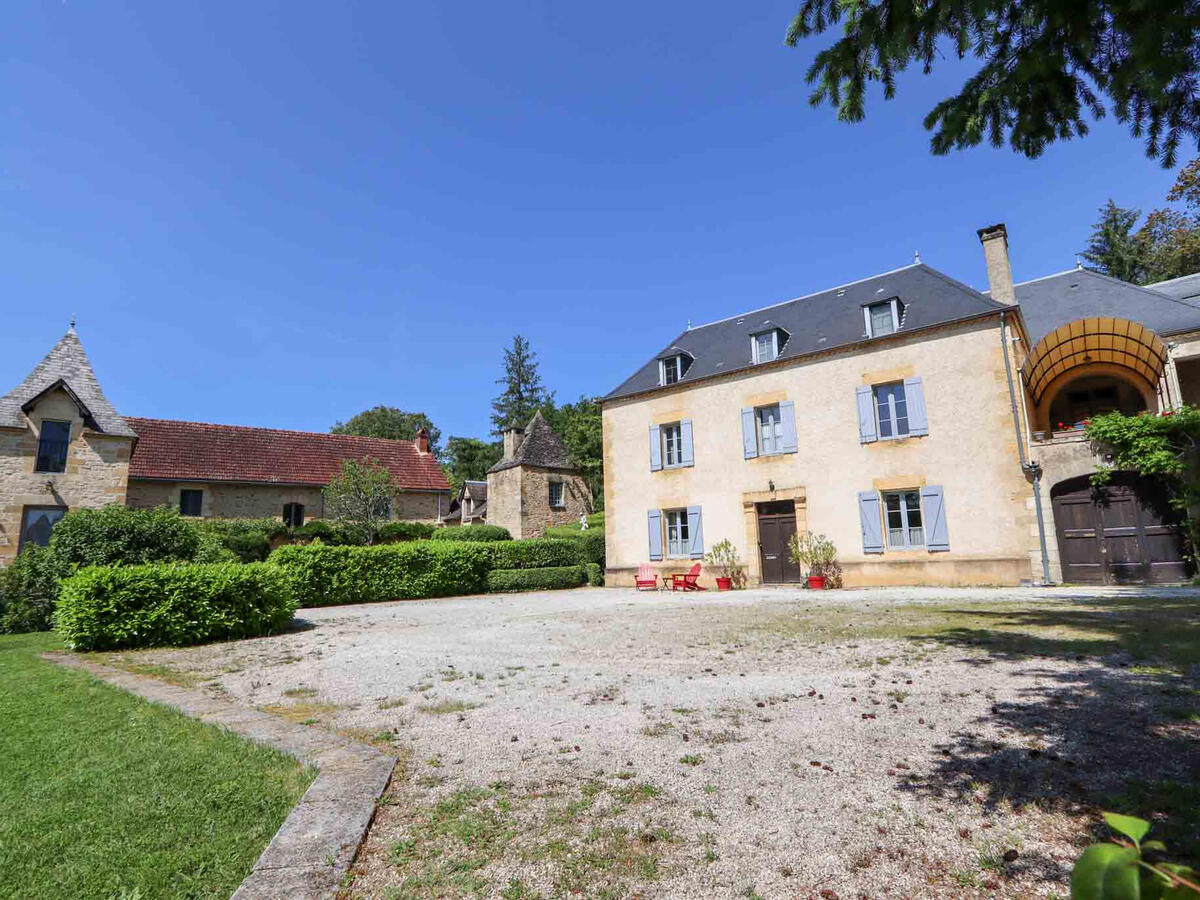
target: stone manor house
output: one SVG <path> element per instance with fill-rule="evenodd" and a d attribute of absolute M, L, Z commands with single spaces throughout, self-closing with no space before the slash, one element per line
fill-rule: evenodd
<path fill-rule="evenodd" d="M 1130 473 L 1117 473 L 1105 489 L 1093 489 L 1088 476 L 1103 462 L 1081 432 L 1088 418 L 1106 411 L 1159 414 L 1185 403 L 1200 404 L 1200 275 L 1140 288 L 1079 268 L 1014 284 L 1003 224 L 979 230 L 989 289 L 980 291 L 920 263 L 683 331 L 602 400 L 608 584 L 631 584 L 638 565 L 648 562 L 663 575 L 685 570 L 723 538 L 736 546 L 752 584 L 799 582 L 803 573 L 789 561 L 788 538 L 799 530 L 824 533 L 836 543 L 847 586 L 902 584 L 1130 583 L 1178 581 L 1187 575 L 1176 514 L 1152 485 Z"/>
<path fill-rule="evenodd" d="M 113 503 L 143 508 L 167 505 L 190 517 L 275 518 L 295 527 L 325 515 L 323 488 L 348 459 L 371 458 L 388 469 L 394 489 L 388 516 L 393 519 L 457 525 L 463 515 L 453 516 L 450 487 L 423 429 L 410 441 L 120 416 L 106 399 L 73 325 L 21 384 L 0 399 L 0 566 L 12 559 L 26 543 L 47 544 L 54 524 L 71 508 L 99 508 Z M 586 482 L 570 464 L 564 444 L 538 413 L 524 429 L 511 429 L 505 434 L 504 457 L 489 471 L 482 510 L 465 521 L 486 521 L 508 528 L 515 538 L 540 536 L 547 526 L 568 523 L 593 508 Z"/>

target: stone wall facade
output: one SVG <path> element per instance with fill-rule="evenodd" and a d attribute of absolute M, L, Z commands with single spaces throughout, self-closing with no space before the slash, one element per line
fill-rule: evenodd
<path fill-rule="evenodd" d="M 648 511 L 701 507 L 704 551 L 726 537 L 735 544 L 753 585 L 762 580 L 755 503 L 787 498 L 797 503 L 797 524 L 830 537 L 837 547 L 847 586 L 910 584 L 1014 584 L 1032 579 L 1037 536 L 1031 486 L 1021 470 L 1004 361 L 1006 351 L 997 317 L 895 339 L 868 351 L 847 351 L 773 365 L 603 404 L 603 436 L 608 584 L 631 584 L 638 564 L 649 562 Z M 917 549 L 864 553 L 858 493 L 918 489 L 929 484 L 943 487 L 949 551 Z M 928 422 L 928 435 L 860 443 L 855 390 L 913 376 L 922 377 Z M 743 455 L 741 410 L 787 400 L 795 402 L 798 451 L 747 459 Z M 649 427 L 686 420 L 693 422 L 694 465 L 651 471 L 648 446 Z M 680 558 L 653 563 L 661 573 L 684 571 L 694 561 Z M 706 566 L 700 583 L 712 586 L 713 574 Z"/>
<path fill-rule="evenodd" d="M 179 509 L 181 490 L 202 490 L 201 516 L 207 518 L 273 518 L 282 520 L 284 504 L 299 503 L 304 506 L 305 521 L 324 517 L 324 500 L 321 488 L 309 485 L 283 485 L 216 482 L 189 482 L 130 479 L 128 491 L 128 506 L 140 508 L 150 508 L 163 505 Z M 394 495 L 392 519 L 433 523 L 449 509 L 450 493 L 400 491 Z"/>
<path fill-rule="evenodd" d="M 31 507 L 50 507 L 67 509 L 94 508 L 125 503 L 132 438 L 101 434 L 86 428 L 78 408 L 66 393 L 56 390 L 46 396 L 26 415 L 24 429 L 0 429 L 0 566 L 12 560 L 19 550 L 21 522 L 25 509 Z M 70 442 L 65 473 L 34 472 L 42 420 L 70 422 Z"/>
<path fill-rule="evenodd" d="M 585 480 L 576 472 L 521 465 L 488 474 L 488 524 L 506 527 L 514 539 L 540 538 L 547 528 L 577 523 L 582 515 L 593 511 L 591 495 Z M 550 482 L 562 483 L 563 506 L 550 507 Z"/>

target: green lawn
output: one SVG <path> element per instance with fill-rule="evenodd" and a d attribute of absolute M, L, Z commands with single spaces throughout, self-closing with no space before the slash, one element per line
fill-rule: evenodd
<path fill-rule="evenodd" d="M 229 897 L 316 774 L 293 759 L 112 688 L 85 674 L 46 663 L 37 654 L 61 647 L 53 634 L 0 636 L 0 897 L 40 898 Z"/>

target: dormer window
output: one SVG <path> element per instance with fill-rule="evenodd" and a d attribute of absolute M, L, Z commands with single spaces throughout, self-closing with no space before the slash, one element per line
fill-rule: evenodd
<path fill-rule="evenodd" d="M 39 440 L 34 472 L 43 473 L 65 473 L 69 449 L 71 424 L 68 422 L 49 420 L 42 420 L 40 427 Z"/>
<path fill-rule="evenodd" d="M 751 335 L 751 341 L 752 359 L 755 364 L 769 362 L 777 359 L 789 336 L 787 332 L 779 328 L 775 328 Z"/>
<path fill-rule="evenodd" d="M 659 386 L 671 385 L 681 381 L 690 366 L 693 359 L 685 352 L 659 357 Z"/>
<path fill-rule="evenodd" d="M 863 307 L 865 325 L 867 337 L 875 338 L 895 333 L 899 330 L 901 314 L 900 302 L 897 297 L 892 299 L 867 305 Z"/>

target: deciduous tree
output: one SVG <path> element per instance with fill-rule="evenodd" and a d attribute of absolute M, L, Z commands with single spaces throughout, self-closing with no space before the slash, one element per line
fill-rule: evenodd
<path fill-rule="evenodd" d="M 424 412 L 406 412 L 394 407 L 380 405 L 359 413 L 345 422 L 338 422 L 331 428 L 331 433 L 398 440 L 413 440 L 418 430 L 424 426 L 429 436 L 431 452 L 440 458 L 442 451 L 440 444 L 441 432 Z"/>
<path fill-rule="evenodd" d="M 323 490 L 326 515 L 348 530 L 356 532 L 366 544 L 374 544 L 381 526 L 390 518 L 391 503 L 395 492 L 389 470 L 367 456 L 360 461 L 344 460 L 339 474 L 334 476 Z"/>

